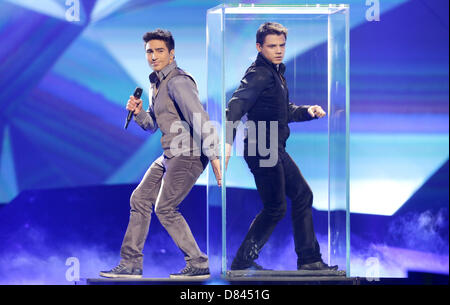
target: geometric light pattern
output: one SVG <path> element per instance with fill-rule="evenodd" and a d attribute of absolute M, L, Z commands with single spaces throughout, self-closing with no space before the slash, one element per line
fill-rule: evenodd
<path fill-rule="evenodd" d="M 205 11 L 220 1 L 146 1 L 142 0 L 96 1 L 80 0 L 82 22 L 68 22 L 64 16 L 68 7 L 63 0 L 36 1 L 9 0 L 0 4 L 0 37 L 9 44 L 0 52 L 2 78 L 0 82 L 1 127 L 8 123 L 7 133 L 11 140 L 1 139 L 10 146 L 9 153 L 3 144 L 3 157 L 9 159 L 14 172 L 8 171 L 7 181 L 15 181 L 11 186 L 15 193 L 22 189 L 138 182 L 152 160 L 161 152 L 158 135 L 150 137 L 133 123 L 125 132 L 123 126 L 125 101 L 137 85 L 147 88 L 150 69 L 145 62 L 141 38 L 145 31 L 158 27 L 169 28 L 175 36 L 177 63 L 196 77 L 201 99 L 206 102 Z M 353 212 L 391 215 L 421 186 L 448 157 L 448 71 L 448 45 L 441 40 L 447 16 L 441 14 L 449 4 L 444 1 L 424 7 L 420 1 L 398 0 L 380 3 L 380 22 L 367 22 L 365 15 L 369 7 L 364 1 L 352 0 L 351 4 L 351 145 L 350 149 L 351 179 L 351 208 Z M 316 122 L 293 125 L 287 148 L 314 189 L 316 209 L 325 209 L 326 198 L 321 195 L 328 182 L 322 178 L 327 165 L 312 167 L 314 157 L 319 155 L 310 148 L 311 135 L 322 134 L 325 127 Z M 230 163 L 228 182 L 232 186 L 254 188 L 254 182 L 248 170 L 238 174 Z M 301 60 L 302 54 L 313 48 L 322 48 L 321 41 L 311 41 L 308 45 L 288 48 L 287 65 L 292 60 Z M 424 44 L 420 37 L 403 35 L 402 31 L 423 32 L 427 40 Z M 28 33 L 17 31 L 24 20 L 33 25 Z M 34 155 L 34 163 L 20 152 L 27 149 Z M 206 184 L 205 172 L 197 183 Z M 25 90 L 16 100 L 14 92 Z M 148 104 L 148 95 L 144 89 L 144 103 Z M 322 4 L 342 1 L 316 1 Z M 419 26 L 413 20 L 422 20 Z M 292 96 L 300 94 L 293 89 Z M 309 101 L 295 100 L 300 104 Z M 28 50 L 40 50 L 32 54 Z M 371 194 L 369 202 L 365 194 Z M 288 4 L 299 1 L 284 1 Z"/>

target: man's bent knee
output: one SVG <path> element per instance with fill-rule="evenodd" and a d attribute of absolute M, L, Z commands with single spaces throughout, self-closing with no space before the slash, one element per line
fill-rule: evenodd
<path fill-rule="evenodd" d="M 135 190 L 132 194 L 130 198 L 130 206 L 132 211 L 136 211 L 144 215 L 147 215 L 151 213 L 152 209 L 152 203 L 148 200 L 147 200 L 142 196 L 141 196 L 139 191 Z"/>

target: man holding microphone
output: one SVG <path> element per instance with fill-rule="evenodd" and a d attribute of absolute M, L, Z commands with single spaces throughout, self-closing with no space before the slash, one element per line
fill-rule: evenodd
<path fill-rule="evenodd" d="M 134 121 L 145 130 L 153 133 L 159 128 L 162 134 L 161 142 L 164 153 L 152 163 L 140 183 L 131 195 L 130 204 L 131 208 L 129 222 L 121 248 L 121 260 L 118 266 L 108 271 L 99 272 L 101 276 L 112 278 L 141 278 L 143 267 L 143 249 L 147 236 L 153 208 L 160 221 L 184 255 L 186 267 L 178 273 L 170 274 L 170 278 L 209 278 L 209 265 L 207 256 L 200 250 L 186 221 L 178 210 L 178 206 L 191 190 L 198 178 L 210 161 L 219 186 L 221 186 L 221 173 L 218 147 L 219 141 L 214 128 L 195 128 L 196 124 L 202 127 L 210 120 L 199 99 L 196 84 L 192 76 L 178 68 L 175 60 L 174 39 L 169 31 L 158 29 L 144 35 L 147 60 L 153 71 L 149 77 L 151 85 L 150 92 L 150 105 L 147 111 L 142 110 L 142 100 L 131 96 L 127 104 L 127 110 L 134 112 Z"/>

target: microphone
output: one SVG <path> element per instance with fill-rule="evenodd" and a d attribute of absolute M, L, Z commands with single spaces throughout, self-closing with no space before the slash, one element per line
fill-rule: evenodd
<path fill-rule="evenodd" d="M 133 95 L 136 99 L 140 99 L 141 95 L 142 95 L 143 89 L 139 87 L 137 87 L 134 92 Z M 125 125 L 124 129 L 125 128 L 126 130 L 128 126 L 134 112 L 135 111 L 129 111 L 127 117 Z"/>

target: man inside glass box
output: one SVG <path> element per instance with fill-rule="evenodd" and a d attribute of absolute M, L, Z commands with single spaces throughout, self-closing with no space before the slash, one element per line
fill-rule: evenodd
<path fill-rule="evenodd" d="M 247 114 L 247 134 L 244 140 L 244 158 L 254 177 L 256 186 L 264 207 L 255 217 L 231 265 L 232 270 L 260 270 L 264 268 L 255 262 L 278 222 L 284 217 L 287 207 L 286 195 L 292 202 L 292 216 L 295 251 L 298 257 L 297 266 L 298 270 L 337 270 L 338 266 L 329 266 L 323 262 L 314 230 L 312 215 L 313 193 L 296 164 L 286 151 L 286 142 L 290 133 L 288 123 L 307 121 L 327 116 L 322 107 L 305 105 L 297 106 L 289 101 L 289 95 L 284 73 L 286 68 L 283 62 L 286 47 L 287 29 L 279 23 L 268 22 L 261 25 L 257 31 L 256 37 L 257 59 L 247 70 L 239 86 L 228 103 L 226 111 L 227 125 L 226 154 L 226 166 L 231 154 L 231 148 L 236 135 L 236 127 L 243 116 Z M 270 154 L 262 153 L 266 147 L 270 147 Z"/>

